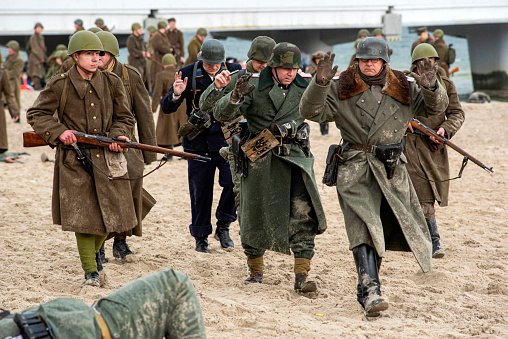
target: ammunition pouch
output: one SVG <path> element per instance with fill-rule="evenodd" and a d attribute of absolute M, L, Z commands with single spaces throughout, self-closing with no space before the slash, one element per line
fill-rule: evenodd
<path fill-rule="evenodd" d="M 234 169 L 235 173 L 236 173 L 242 177 L 246 178 L 248 174 L 248 162 L 247 157 L 242 148 L 243 143 L 238 135 L 234 135 L 231 139 L 231 143 L 232 151 L 234 159 Z"/>
<path fill-rule="evenodd" d="M 249 159 L 254 162 L 270 151 L 272 149 L 280 145 L 279 141 L 277 139 L 268 129 L 264 129 L 242 145 L 241 148 Z"/>
<path fill-rule="evenodd" d="M 13 320 L 17 325 L 23 338 L 26 339 L 52 339 L 48 328 L 44 322 L 41 317 L 36 314 L 24 313 L 26 314 L 15 314 Z"/>
<path fill-rule="evenodd" d="M 344 162 L 344 158 L 342 157 L 343 149 L 342 145 L 332 144 L 329 148 L 327 156 L 326 161 L 325 171 L 322 179 L 322 183 L 326 185 L 331 187 L 336 186 L 337 182 L 338 169 L 339 163 Z"/>
<path fill-rule="evenodd" d="M 387 175 L 387 179 L 392 179 L 394 174 L 395 169 L 398 161 L 404 149 L 404 139 L 399 143 L 395 144 L 383 145 L 368 145 L 360 144 L 349 142 L 345 143 L 345 149 L 354 149 L 362 151 L 369 153 L 373 153 L 384 165 Z"/>
<path fill-rule="evenodd" d="M 304 153 L 306 157 L 310 157 L 311 153 L 310 152 L 310 127 L 308 123 L 304 122 L 297 129 L 296 133 L 294 137 L 294 143 L 298 145 L 299 147 Z"/>
<path fill-rule="evenodd" d="M 226 142 L 230 145 L 232 145 L 232 137 L 236 135 L 240 135 L 242 128 L 240 124 L 240 121 L 244 119 L 243 116 L 241 116 L 231 121 L 221 123 L 221 128 L 225 138 Z"/>
<path fill-rule="evenodd" d="M 178 135 L 182 137 L 186 137 L 188 140 L 192 140 L 203 131 L 211 126 L 211 118 L 209 114 L 205 112 L 199 110 L 193 109 L 189 117 L 187 122 L 180 127 L 178 131 Z"/>

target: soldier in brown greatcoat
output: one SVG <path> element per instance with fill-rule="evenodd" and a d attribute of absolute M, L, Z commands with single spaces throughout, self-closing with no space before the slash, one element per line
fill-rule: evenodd
<path fill-rule="evenodd" d="M 145 81 L 146 62 L 145 58 L 150 58 L 151 54 L 146 51 L 146 47 L 142 33 L 142 26 L 138 23 L 134 23 L 131 28 L 133 33 L 128 37 L 126 44 L 129 53 L 128 60 L 128 64 L 136 68 L 140 74 L 142 80 Z"/>
<path fill-rule="evenodd" d="M 13 91 L 19 108 L 21 109 L 20 94 L 20 79 L 24 66 L 24 61 L 19 54 L 19 44 L 16 40 L 11 40 L 6 44 L 9 49 L 9 54 L 6 58 L 4 66 L 8 70 L 11 88 Z"/>
<path fill-rule="evenodd" d="M 153 35 L 151 45 L 154 51 L 152 55 L 152 60 L 150 72 L 151 76 L 151 88 L 154 89 L 155 79 L 155 75 L 160 71 L 164 69 L 160 66 L 163 56 L 168 53 L 171 53 L 171 46 L 167 37 L 166 32 L 167 23 L 161 20 L 158 24 L 158 31 Z"/>
<path fill-rule="evenodd" d="M 171 17 L 168 21 L 169 27 L 167 30 L 167 35 L 171 45 L 173 48 L 173 54 L 177 62 L 178 69 L 182 66 L 185 60 L 185 48 L 183 32 L 176 28 L 176 19 Z"/>
<path fill-rule="evenodd" d="M 0 98 L 4 94 L 10 114 L 12 118 L 15 122 L 19 120 L 19 108 L 10 85 L 9 75 L 4 66 L 0 66 Z M 8 148 L 8 142 L 7 135 L 6 122 L 3 103 L 0 102 L 0 153 L 6 152 Z"/>
<path fill-rule="evenodd" d="M 100 286 L 99 270 L 103 269 L 96 264 L 96 255 L 108 233 L 130 231 L 138 224 L 133 203 L 131 186 L 128 180 L 109 180 L 108 173 L 115 178 L 128 178 L 122 150 L 115 142 L 106 148 L 77 144 L 73 131 L 126 139 L 133 136 L 135 120 L 129 109 L 125 90 L 120 78 L 112 73 L 98 71 L 99 54 L 103 49 L 101 42 L 93 32 L 81 31 L 73 35 L 69 43 L 68 53 L 77 63 L 65 74 L 53 77 L 32 106 L 27 112 L 27 120 L 36 132 L 49 144 L 57 147 L 55 162 L 52 200 L 52 209 L 53 223 L 61 225 L 63 231 L 75 232 L 82 267 L 85 273 L 85 285 Z M 85 168 L 77 158 L 75 146 L 85 154 L 92 165 Z M 55 110 L 58 114 L 59 121 L 54 119 Z M 124 165 L 114 167 L 114 163 Z"/>
<path fill-rule="evenodd" d="M 31 36 L 29 41 L 31 50 L 28 61 L 28 76 L 30 77 L 34 87 L 36 90 L 40 90 L 42 88 L 41 81 L 44 77 L 45 72 L 44 67 L 44 63 L 46 60 L 46 49 L 44 37 L 40 34 L 43 30 L 43 25 L 40 23 L 36 23 L 34 29 L 35 31 L 33 35 Z"/>
<path fill-rule="evenodd" d="M 417 33 L 419 37 L 420 38 L 412 43 L 411 52 L 411 56 L 416 46 L 423 43 L 433 44 L 433 38 L 429 36 L 427 29 L 427 27 L 419 27 L 421 28 L 417 28 Z"/>
<path fill-rule="evenodd" d="M 201 49 L 203 42 L 207 35 L 207 32 L 205 28 L 199 28 L 197 31 L 196 35 L 190 41 L 187 50 L 188 48 L 188 56 L 185 62 L 184 66 L 185 66 L 198 61 L 197 56 Z"/>
<path fill-rule="evenodd" d="M 443 38 L 444 37 L 444 33 L 442 29 L 437 29 L 433 32 L 434 40 L 433 45 L 439 57 L 438 63 L 441 68 L 443 68 L 446 73 L 446 77 L 449 77 L 449 69 L 450 65 L 448 63 L 448 47 L 445 42 Z"/>
<path fill-rule="evenodd" d="M 152 63 L 151 59 L 147 59 L 146 62 L 146 80 L 148 87 L 149 93 L 153 92 L 154 81 L 151 79 L 155 79 L 155 75 L 152 75 L 151 72 Z M 152 45 L 153 39 L 154 34 L 157 32 L 157 28 L 154 26 L 150 26 L 147 28 L 147 32 L 149 36 L 149 38 L 147 44 L 147 51 L 153 58 L 154 52 L 154 50 Z"/>
<path fill-rule="evenodd" d="M 162 147 L 166 147 L 171 149 L 175 146 L 181 144 L 181 138 L 178 134 L 178 130 L 188 119 L 186 112 L 186 105 L 181 105 L 175 113 L 171 114 L 165 114 L 160 110 L 157 121 L 156 132 L 158 145 Z M 155 85 L 152 100 L 152 113 L 156 112 L 161 100 L 168 92 L 171 88 L 175 80 L 175 75 L 177 70 L 175 57 L 170 52 L 163 57 L 162 62 L 165 66 L 164 70 L 160 71 L 156 76 Z M 167 160 L 172 159 L 168 155 Z"/>
<path fill-rule="evenodd" d="M 96 34 L 100 39 L 104 49 L 105 55 L 101 56 L 99 62 L 99 70 L 112 72 L 122 79 L 126 91 L 128 107 L 137 121 L 137 130 L 139 138 L 139 142 L 155 146 L 157 145 L 155 135 L 155 127 L 153 119 L 153 115 L 150 109 L 150 99 L 148 93 L 140 76 L 136 69 L 130 65 L 120 63 L 116 58 L 120 54 L 118 41 L 112 33 L 103 31 Z M 154 205 L 155 201 L 148 192 L 143 189 L 143 177 L 144 163 L 150 163 L 156 160 L 156 153 L 145 151 L 142 152 L 134 149 L 125 154 L 127 161 L 127 166 L 129 177 L 140 179 L 130 181 L 132 189 L 132 197 L 136 211 L 137 223 L 136 227 L 131 230 L 121 233 L 114 233 L 113 256 L 120 259 L 124 262 L 133 262 L 136 258 L 126 242 L 126 236 L 130 236 L 134 235 L 138 236 L 142 236 L 142 220 Z M 137 140 L 133 136 L 133 142 Z"/>

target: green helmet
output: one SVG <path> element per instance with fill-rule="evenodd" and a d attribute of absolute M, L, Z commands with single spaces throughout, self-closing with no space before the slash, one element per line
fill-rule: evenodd
<path fill-rule="evenodd" d="M 213 39 L 209 39 L 204 42 L 199 53 L 198 54 L 197 59 L 209 64 L 219 64 L 225 61 L 225 51 L 224 46 L 219 40 Z"/>
<path fill-rule="evenodd" d="M 207 34 L 207 30 L 204 28 L 200 28 L 198 29 L 196 34 L 201 36 L 205 36 L 206 38 Z"/>
<path fill-rule="evenodd" d="M 38 22 L 34 25 L 34 29 L 36 29 L 38 27 L 44 28 L 42 24 L 43 23 Z"/>
<path fill-rule="evenodd" d="M 97 35 L 89 31 L 84 30 L 77 32 L 71 37 L 69 42 L 68 49 L 68 55 L 71 55 L 76 52 L 89 50 L 92 51 L 99 51 L 103 52 L 104 50 L 101 41 Z"/>
<path fill-rule="evenodd" d="M 366 29 L 361 29 L 360 31 L 359 29 L 358 36 L 356 37 L 360 38 L 364 37 L 368 37 L 370 36 L 370 32 Z"/>
<path fill-rule="evenodd" d="M 301 58 L 301 54 L 300 49 L 295 45 L 287 42 L 283 42 L 275 45 L 272 51 L 270 58 L 267 65 L 273 68 L 278 67 L 292 68 L 295 69 L 303 67 Z"/>
<path fill-rule="evenodd" d="M 156 27 L 152 25 L 153 26 L 149 26 L 147 29 L 147 31 L 151 32 L 153 33 L 157 31 L 157 28 Z"/>
<path fill-rule="evenodd" d="M 169 65 L 176 64 L 176 60 L 173 54 L 172 53 L 168 53 L 164 55 L 162 59 L 162 64 L 165 65 Z"/>
<path fill-rule="evenodd" d="M 134 23 L 133 23 L 131 27 L 132 31 L 139 29 L 141 29 L 142 28 L 140 23 L 136 23 L 138 22 Z"/>
<path fill-rule="evenodd" d="M 87 30 L 93 33 L 97 33 L 103 31 L 103 30 L 97 27 L 92 27 Z"/>
<path fill-rule="evenodd" d="M 67 46 L 66 46 L 63 44 L 59 44 L 57 45 L 55 50 L 58 51 L 63 51 L 67 50 Z"/>
<path fill-rule="evenodd" d="M 387 42 L 383 39 L 374 37 L 369 37 L 360 40 L 358 44 L 356 55 L 356 59 L 375 59 L 382 58 L 386 63 L 390 62 L 388 51 L 388 46 Z"/>
<path fill-rule="evenodd" d="M 115 57 L 119 56 L 119 46 L 117 38 L 110 32 L 105 31 L 101 31 L 95 34 L 99 37 L 99 38 L 103 46 L 105 52 L 107 52 L 111 53 Z"/>
<path fill-rule="evenodd" d="M 63 51 L 57 51 L 59 52 L 55 53 L 55 58 L 60 58 L 62 62 L 68 57 L 67 55 L 67 51 L 65 50 L 61 50 Z"/>
<path fill-rule="evenodd" d="M 75 24 L 78 26 L 83 27 L 83 21 L 81 19 L 77 19 L 74 21 L 74 25 Z"/>
<path fill-rule="evenodd" d="M 444 31 L 440 29 L 436 29 L 435 31 L 434 29 L 433 35 L 434 37 L 443 38 L 444 34 Z"/>
<path fill-rule="evenodd" d="M 17 52 L 19 52 L 19 50 L 20 46 L 18 42 L 14 40 L 11 40 L 7 42 L 6 46 L 12 49 Z"/>
<path fill-rule="evenodd" d="M 413 64 L 418 60 L 425 58 L 433 57 L 437 59 L 439 59 L 438 53 L 437 52 L 433 46 L 427 43 L 422 43 L 415 47 L 415 48 L 412 54 L 412 64 Z"/>
<path fill-rule="evenodd" d="M 254 59 L 263 62 L 267 62 L 276 43 L 273 39 L 267 36 L 258 36 L 253 40 L 249 50 L 247 54 L 249 60 Z"/>
<path fill-rule="evenodd" d="M 373 36 L 379 35 L 383 35 L 383 31 L 382 28 L 377 28 L 373 30 Z"/>
<path fill-rule="evenodd" d="M 104 25 L 104 20 L 102 18 L 98 18 L 95 20 L 95 24 L 98 25 Z"/>
<path fill-rule="evenodd" d="M 157 29 L 165 29 L 167 27 L 167 23 L 164 21 L 159 21 L 157 25 Z"/>
<path fill-rule="evenodd" d="M 363 39 L 357 38 L 354 44 L 354 48 L 357 49 L 358 45 L 358 43 Z"/>

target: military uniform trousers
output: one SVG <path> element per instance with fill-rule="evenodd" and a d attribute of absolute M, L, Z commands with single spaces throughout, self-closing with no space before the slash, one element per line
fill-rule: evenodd
<path fill-rule="evenodd" d="M 80 300 L 65 298 L 60 298 L 26 310 L 21 313 L 37 313 L 47 324 L 55 339 L 65 339 L 69 338 L 80 339 L 101 338 L 101 331 L 94 312 L 101 314 L 105 321 L 112 338 L 132 339 L 145 338 L 206 338 L 205 329 L 201 309 L 192 283 L 188 277 L 182 273 L 172 269 L 168 269 L 144 277 L 129 283 L 108 296 L 101 299 L 91 307 Z M 19 331 L 12 319 L 7 318 L 0 321 L 0 338 L 19 335 Z"/>
<path fill-rule="evenodd" d="M 212 161 L 206 162 L 202 162 L 194 160 L 188 160 L 188 173 L 189 189 L 191 202 L 192 222 L 190 226 L 190 232 L 193 237 L 206 237 L 212 233 L 211 216 L 213 197 L 213 190 L 215 178 L 215 170 L 219 169 L 219 185 L 223 188 L 216 211 L 216 220 L 230 223 L 237 219 L 234 197 L 232 177 L 228 162 L 220 156 L 218 151 L 208 153 L 192 151 L 194 153 L 204 155 L 210 157 Z"/>

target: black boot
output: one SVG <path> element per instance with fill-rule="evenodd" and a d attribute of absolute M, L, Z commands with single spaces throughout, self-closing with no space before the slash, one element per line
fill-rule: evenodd
<path fill-rule="evenodd" d="M 426 222 L 428 226 L 431 237 L 432 243 L 432 257 L 435 258 L 440 258 L 444 257 L 445 253 L 440 244 L 440 236 L 438 232 L 436 218 L 435 220 L 435 216 L 433 216 L 429 218 L 426 218 Z"/>
<path fill-rule="evenodd" d="M 230 224 L 229 222 L 221 221 L 217 221 L 217 225 L 215 234 L 214 238 L 219 241 L 220 241 L 221 247 L 227 251 L 232 251 L 234 248 L 234 244 L 229 234 L 229 228 Z"/>
<path fill-rule="evenodd" d="M 370 317 L 379 316 L 379 312 L 386 310 L 389 306 L 388 302 L 385 298 L 381 297 L 380 284 L 378 273 L 380 262 L 376 250 L 368 245 L 361 245 L 353 248 L 353 254 L 358 274 L 359 287 L 357 293 L 357 299 L 364 309 L 366 316 Z"/>
<path fill-rule="evenodd" d="M 295 275 L 295 281 L 294 288 L 295 292 L 300 293 L 316 292 L 317 290 L 317 284 L 313 281 L 306 281 L 308 275 L 303 273 L 299 273 Z"/>
<path fill-rule="evenodd" d="M 263 271 L 259 272 L 255 272 L 251 271 L 250 274 L 250 275 L 243 283 L 247 285 L 253 283 L 262 283 L 263 277 Z"/>
<path fill-rule="evenodd" d="M 95 258 L 97 267 L 97 271 L 99 272 L 103 271 L 103 263 L 102 259 L 100 255 L 100 251 L 95 254 Z"/>
<path fill-rule="evenodd" d="M 120 258 L 123 263 L 126 262 L 134 262 L 136 258 L 135 254 L 131 251 L 129 247 L 124 238 L 119 238 L 115 237 L 114 239 L 113 248 L 113 256 L 116 258 Z"/>
<path fill-rule="evenodd" d="M 196 241 L 196 251 L 205 253 L 209 253 L 210 252 L 208 248 L 208 242 L 207 237 L 195 237 Z"/>
<path fill-rule="evenodd" d="M 320 123 L 320 129 L 321 135 L 328 135 L 329 131 L 329 123 L 325 122 L 327 123 Z"/>

